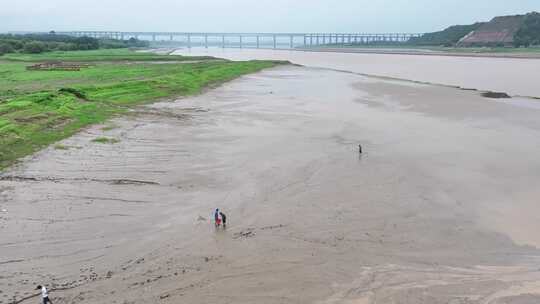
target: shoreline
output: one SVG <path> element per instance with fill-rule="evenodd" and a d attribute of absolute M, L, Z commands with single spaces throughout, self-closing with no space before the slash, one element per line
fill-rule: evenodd
<path fill-rule="evenodd" d="M 422 50 L 420 49 L 416 50 L 412 49 L 408 50 L 390 49 L 386 49 L 382 48 L 378 49 L 358 48 L 311 48 L 309 49 L 294 49 L 298 51 L 309 52 L 321 52 L 344 53 L 367 54 L 373 54 L 406 55 L 431 56 L 458 57 L 485 58 L 523 59 L 540 59 L 540 52 L 536 54 L 522 53 L 480 53 L 468 52 L 460 53 L 454 52 Z"/>
<path fill-rule="evenodd" d="M 362 54 L 397 55 L 406 55 L 455 57 L 486 58 L 517 59 L 540 59 L 540 50 L 536 53 L 517 52 L 513 53 L 481 52 L 458 52 L 435 50 L 407 48 L 408 49 L 376 48 L 302 48 L 300 47 L 291 49 L 287 48 L 279 48 L 275 49 L 271 48 L 259 48 L 246 46 L 241 48 L 224 48 L 227 49 L 262 50 L 271 51 L 271 50 L 282 51 L 315 52 Z M 150 50 L 162 50 L 172 55 L 175 51 L 180 51 L 190 49 L 186 47 L 154 47 Z M 222 48 L 216 47 L 214 47 L 220 49 Z"/>
<path fill-rule="evenodd" d="M 120 49 L 118 50 L 106 50 L 63 52 L 52 52 L 35 55 L 25 54 L 13 54 L 0 63 L 0 72 L 19 80 L 11 81 L 6 77 L 0 78 L 0 113 L 0 172 L 17 162 L 20 158 L 29 155 L 76 133 L 87 126 L 104 122 L 117 115 L 123 114 L 136 106 L 166 99 L 172 99 L 200 94 L 209 89 L 241 76 L 285 63 L 273 61 L 245 62 L 232 62 L 209 57 L 187 57 L 140 53 Z M 93 63 L 79 71 L 68 72 L 62 71 L 29 71 L 25 69 L 28 64 L 52 59 L 66 61 Z M 100 73 L 108 76 L 101 79 Z M 24 76 L 32 80 L 27 81 Z"/>

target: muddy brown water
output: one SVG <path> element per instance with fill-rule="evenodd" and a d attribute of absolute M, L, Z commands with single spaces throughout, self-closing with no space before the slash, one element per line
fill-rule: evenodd
<path fill-rule="evenodd" d="M 531 100 L 502 101 L 483 98 L 476 92 L 367 77 L 320 68 L 283 66 L 240 78 L 199 96 L 148 105 L 112 122 L 119 127 L 105 132 L 101 126 L 92 127 L 62 142 L 70 150 L 45 149 L 3 173 L 0 182 L 0 303 L 35 303 L 35 284 L 47 284 L 54 303 L 516 303 L 537 303 L 540 299 L 539 232 L 540 162 L 540 111 Z M 215 230 L 210 220 L 215 207 L 223 209 L 230 220 L 227 230 Z M 91 141 L 100 135 L 119 139 L 117 144 L 99 144 Z M 360 143 L 365 153 L 357 153 Z"/>
<path fill-rule="evenodd" d="M 499 92 L 505 92 L 512 95 L 535 97 L 540 97 L 540 87 L 537 82 L 540 75 L 540 58 L 506 58 L 468 57 L 402 54 L 373 54 L 326 52 L 310 52 L 287 50 L 244 49 L 193 48 L 176 50 L 175 54 L 201 56 L 209 55 L 232 60 L 263 59 L 288 60 L 295 63 L 312 67 L 321 67 L 365 74 L 411 80 L 429 83 L 457 86 L 470 89 L 489 90 Z"/>

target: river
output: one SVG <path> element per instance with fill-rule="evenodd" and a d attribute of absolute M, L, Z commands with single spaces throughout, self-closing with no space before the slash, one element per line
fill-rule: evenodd
<path fill-rule="evenodd" d="M 294 63 L 314 67 L 320 67 L 372 75 L 417 81 L 436 84 L 440 84 L 500 92 L 505 92 L 511 95 L 540 97 L 540 87 L 538 80 L 540 73 L 540 59 L 517 58 L 463 57 L 390 54 L 369 54 L 326 52 L 311 52 L 283 50 L 249 49 L 193 48 L 191 49 L 181 49 L 174 53 L 184 55 L 209 55 L 232 60 L 265 59 L 288 60 Z"/>

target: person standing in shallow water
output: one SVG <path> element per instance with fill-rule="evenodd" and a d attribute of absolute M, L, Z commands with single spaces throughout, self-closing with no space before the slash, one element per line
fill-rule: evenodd
<path fill-rule="evenodd" d="M 223 224 L 223 228 L 226 228 L 226 215 L 224 213 L 220 211 L 219 214 L 221 217 L 221 219 Z"/>
<path fill-rule="evenodd" d="M 36 289 L 40 289 L 41 290 L 42 302 L 44 304 L 52 304 L 52 302 L 49 298 L 48 296 L 48 292 L 45 286 L 38 285 Z"/>
<path fill-rule="evenodd" d="M 216 209 L 214 214 L 215 224 L 216 227 L 219 227 L 221 223 L 220 213 L 219 209 Z"/>

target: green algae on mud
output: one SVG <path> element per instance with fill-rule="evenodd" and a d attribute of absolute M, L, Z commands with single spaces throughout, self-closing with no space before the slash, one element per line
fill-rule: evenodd
<path fill-rule="evenodd" d="M 197 57 L 198 62 L 185 63 L 181 62 L 194 59 L 190 57 L 162 55 L 143 53 L 144 57 L 126 50 L 83 51 L 1 57 L 0 68 L 0 170 L 12 164 L 19 158 L 37 151 L 52 143 L 70 136 L 86 126 L 103 122 L 114 115 L 125 112 L 131 107 L 164 98 L 197 94 L 207 87 L 228 81 L 240 76 L 272 67 L 281 63 L 272 61 L 256 61 L 234 62 L 214 59 L 210 57 Z M 54 57 L 58 60 L 78 58 L 81 62 L 95 62 L 92 66 L 76 71 L 26 71 L 27 62 L 48 60 Z M 151 61 L 173 61 L 166 64 L 156 64 Z M 126 58 L 131 56 L 135 62 L 126 62 Z M 97 62 L 107 57 L 109 62 Z"/>
<path fill-rule="evenodd" d="M 94 139 L 93 138 L 92 142 L 106 144 L 114 144 L 120 142 L 120 140 L 115 138 L 103 137 L 98 137 Z"/>

